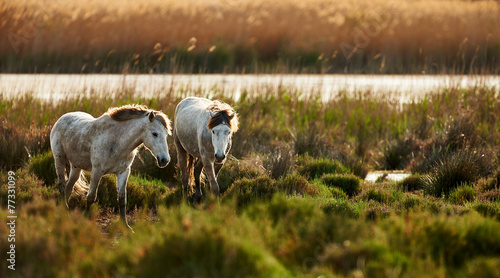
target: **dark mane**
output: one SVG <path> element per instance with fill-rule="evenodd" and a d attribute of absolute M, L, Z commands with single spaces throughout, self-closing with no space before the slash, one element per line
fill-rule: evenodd
<path fill-rule="evenodd" d="M 211 129 L 221 124 L 226 124 L 230 128 L 232 133 L 236 132 L 238 129 L 238 118 L 236 113 L 231 106 L 225 103 L 218 101 L 214 101 L 214 103 L 207 108 L 210 112 L 214 114 L 209 120 L 207 126 L 208 129 Z"/>
<path fill-rule="evenodd" d="M 160 121 L 160 122 L 168 131 L 170 135 L 171 130 L 170 121 L 166 115 L 160 111 L 155 111 L 151 109 L 144 105 L 132 104 L 134 105 L 127 105 L 119 107 L 109 108 L 107 112 L 112 119 L 118 121 L 126 121 L 132 119 L 140 118 L 141 117 L 146 116 L 153 111 L 156 120 Z"/>

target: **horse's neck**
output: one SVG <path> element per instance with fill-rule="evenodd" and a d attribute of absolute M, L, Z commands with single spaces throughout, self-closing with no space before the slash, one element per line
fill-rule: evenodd
<path fill-rule="evenodd" d="M 121 122 L 117 123 L 121 126 L 116 130 L 119 131 L 115 134 L 123 147 L 124 151 L 131 152 L 135 150 L 139 146 L 143 143 L 142 138 L 144 123 L 143 124 L 144 119 L 140 118 Z"/>

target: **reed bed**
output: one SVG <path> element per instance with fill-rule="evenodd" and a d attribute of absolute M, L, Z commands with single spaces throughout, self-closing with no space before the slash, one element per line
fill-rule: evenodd
<path fill-rule="evenodd" d="M 361 73 L 498 73 L 500 69 L 500 6 L 498 1 L 444 1 L 436 0 L 414 1 L 370 1 L 366 0 L 342 1 L 310 0 L 306 1 L 287 0 L 273 1 L 197 1 L 149 0 L 140 4 L 134 1 L 80 1 L 70 0 L 48 1 L 23 0 L 19 1 L 2 1 L 0 8 L 0 37 L 4 38 L 0 43 L 1 70 L 5 72 L 336 72 Z"/>

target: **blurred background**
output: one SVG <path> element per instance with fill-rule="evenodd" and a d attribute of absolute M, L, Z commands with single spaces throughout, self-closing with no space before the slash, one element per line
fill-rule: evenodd
<path fill-rule="evenodd" d="M 90 1 L 62 0 L 49 1 L 33 0 L 7 1 L 1 0 L 0 8 L 0 70 L 5 73 L 248 73 L 301 73 L 444 74 L 498 74 L 500 69 L 500 1 L 455 1 L 425 0 L 419 1 L 365 0 L 343 1 L 315 0 L 302 1 L 296 0 L 262 1 L 246 0 L 233 1 L 219 0 L 200 1 L 148 0 L 140 2 L 130 0 Z"/>

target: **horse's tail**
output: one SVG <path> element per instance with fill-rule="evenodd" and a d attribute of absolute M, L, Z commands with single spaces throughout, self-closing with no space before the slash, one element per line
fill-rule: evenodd
<path fill-rule="evenodd" d="M 88 192 L 90 187 L 88 182 L 84 174 L 84 171 L 81 171 L 79 179 L 76 182 L 74 186 L 74 190 L 73 191 L 80 195 L 86 196 Z"/>

